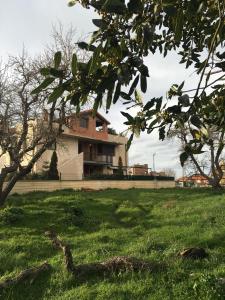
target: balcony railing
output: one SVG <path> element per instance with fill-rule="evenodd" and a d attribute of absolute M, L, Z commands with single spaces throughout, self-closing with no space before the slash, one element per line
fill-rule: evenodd
<path fill-rule="evenodd" d="M 94 153 L 90 152 L 84 152 L 84 161 L 88 161 L 102 163 L 112 164 L 113 160 L 113 155 L 99 154 Z"/>

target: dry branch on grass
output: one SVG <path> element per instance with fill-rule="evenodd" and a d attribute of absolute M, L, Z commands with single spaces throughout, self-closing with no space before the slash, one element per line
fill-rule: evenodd
<path fill-rule="evenodd" d="M 193 247 L 185 249 L 179 253 L 179 256 L 183 258 L 198 259 L 203 259 L 208 257 L 209 256 L 207 252 L 202 248 L 198 247 Z"/>
<path fill-rule="evenodd" d="M 51 240 L 54 247 L 63 251 L 65 263 L 66 268 L 68 272 L 76 276 L 80 277 L 92 275 L 102 275 L 104 274 L 125 271 L 152 271 L 157 266 L 153 263 L 152 263 L 138 259 L 133 257 L 121 256 L 112 257 L 112 258 L 104 262 L 99 262 L 86 264 L 74 265 L 73 260 L 72 254 L 69 246 L 59 239 L 56 234 L 52 231 L 48 231 L 44 234 Z"/>
<path fill-rule="evenodd" d="M 0 282 L 0 288 L 6 288 L 11 286 L 28 279 L 34 279 L 41 273 L 50 269 L 52 267 L 46 262 L 44 262 L 44 263 L 37 267 L 30 268 L 23 271 L 17 276 L 13 278 L 9 278 L 4 281 Z"/>

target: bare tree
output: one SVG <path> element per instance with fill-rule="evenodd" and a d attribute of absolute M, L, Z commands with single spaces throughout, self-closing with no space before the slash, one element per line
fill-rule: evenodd
<path fill-rule="evenodd" d="M 165 168 L 161 171 L 164 172 L 166 176 L 175 177 L 176 176 L 176 172 L 171 168 Z"/>
<path fill-rule="evenodd" d="M 61 133 L 64 122 L 64 117 L 66 112 L 71 110 L 69 104 L 65 100 L 66 95 L 59 97 L 57 101 L 51 101 L 50 96 L 54 88 L 60 83 L 58 78 L 54 77 L 54 74 L 49 74 L 52 81 L 51 85 L 39 92 L 34 94 L 30 93 L 43 81 L 43 77 L 40 73 L 40 68 L 47 65 L 55 67 L 60 64 L 65 76 L 70 76 L 70 65 L 71 57 L 74 52 L 78 52 L 77 46 L 73 40 L 74 34 L 72 27 L 64 36 L 61 26 L 59 30 L 53 28 L 53 44 L 47 47 L 43 54 L 35 58 L 31 58 L 24 50 L 21 56 L 10 57 L 7 63 L 0 68 L 0 207 L 4 204 L 6 199 L 16 182 L 31 172 L 35 164 L 42 155 L 56 140 Z M 51 61 L 52 54 L 59 50 L 62 51 L 55 54 L 54 62 Z M 85 55 L 79 50 L 78 55 Z"/>
<path fill-rule="evenodd" d="M 205 124 L 202 132 L 196 130 L 189 124 L 188 126 L 181 128 L 174 128 L 170 130 L 169 138 L 173 138 L 176 137 L 179 141 L 181 145 L 180 150 L 181 153 L 187 153 L 190 155 L 185 159 L 184 168 L 190 173 L 187 175 L 192 175 L 197 173 L 201 175 L 206 178 L 211 186 L 215 188 L 221 188 L 220 182 L 223 177 L 223 171 L 224 151 L 225 141 L 224 137 L 225 133 L 225 129 L 218 130 L 216 126 Z M 196 135 L 201 133 L 205 141 L 200 144 L 194 144 L 190 142 L 194 135 Z M 193 151 L 188 151 L 191 146 Z"/>

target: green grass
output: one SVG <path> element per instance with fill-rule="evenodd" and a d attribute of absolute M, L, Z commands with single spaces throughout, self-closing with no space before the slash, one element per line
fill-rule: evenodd
<path fill-rule="evenodd" d="M 25 195 L 14 195 L 10 197 L 7 207 L 23 208 L 24 214 L 19 210 L 19 218 L 8 224 L 0 224 L 0 281 L 17 274 L 23 269 L 40 264 L 46 260 L 52 265 L 52 270 L 36 278 L 33 282 L 27 281 L 9 289 L 0 292 L 0 299 L 27 299 L 47 299 L 51 300 L 72 299 L 100 299 L 105 300 L 160 299 L 224 299 L 225 290 L 217 282 L 217 278 L 225 277 L 225 194 L 208 190 L 178 190 L 174 189 L 160 190 L 146 190 L 132 189 L 127 191 L 117 190 L 109 190 L 97 192 L 77 192 L 69 190 L 50 193 L 32 193 Z M 75 263 L 84 263 L 105 260 L 113 256 L 120 255 L 134 256 L 157 263 L 163 267 L 151 273 L 133 273 L 113 274 L 108 277 L 97 277 L 80 280 L 69 275 L 64 268 L 62 253 L 54 249 L 43 233 L 50 228 L 54 229 L 64 241 L 68 242 L 71 246 Z M 194 261 L 181 259 L 176 255 L 182 249 L 191 246 L 197 246 L 204 247 L 209 254 L 208 259 Z"/>

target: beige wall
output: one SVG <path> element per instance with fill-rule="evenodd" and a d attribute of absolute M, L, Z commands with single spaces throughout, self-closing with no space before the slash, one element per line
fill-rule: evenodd
<path fill-rule="evenodd" d="M 81 180 L 83 177 L 83 154 L 78 154 L 78 138 L 74 137 L 63 136 L 57 140 L 57 146 L 56 150 L 58 158 L 58 170 L 61 174 L 63 180 Z M 119 136 L 112 135 L 108 134 L 108 140 L 111 142 L 116 142 L 121 144 L 115 146 L 115 155 L 113 158 L 113 166 L 118 166 L 118 162 L 120 155 L 124 166 L 128 166 L 128 154 L 125 149 L 125 146 L 127 142 L 127 138 Z M 41 157 L 34 166 L 33 171 L 35 173 L 41 173 L 43 170 L 43 166 L 45 162 L 50 163 L 53 150 L 46 150 Z M 0 170 L 3 165 L 9 162 L 7 156 L 0 158 Z M 107 167 L 104 167 L 104 174 L 112 174 L 113 170 Z M 28 155 L 27 159 L 24 159 L 24 164 L 27 164 L 32 155 L 30 152 L 30 156 Z"/>
<path fill-rule="evenodd" d="M 61 137 L 61 138 L 57 140 L 57 145 L 56 149 L 58 160 L 58 171 L 61 173 L 62 179 L 67 180 L 81 180 L 83 175 L 83 154 L 78 154 L 78 140 L 75 138 L 65 137 Z M 47 150 L 38 161 L 35 166 L 34 171 L 34 172 L 39 173 L 42 171 L 43 166 L 44 162 L 46 162 L 50 163 L 53 150 Z"/>
<path fill-rule="evenodd" d="M 161 188 L 175 188 L 175 181 L 135 181 L 131 180 L 129 181 L 121 180 L 123 181 L 113 180 L 107 180 L 103 181 L 97 180 L 83 180 L 81 181 L 21 181 L 17 182 L 11 193 L 18 193 L 20 194 L 33 191 L 52 191 L 70 188 L 76 190 L 82 189 L 83 188 L 97 190 L 101 189 L 114 188 L 120 189 L 141 188 L 148 189 L 152 188 L 156 189 Z"/>
<path fill-rule="evenodd" d="M 113 135 L 109 134 L 108 137 L 109 137 L 109 141 L 112 142 L 121 143 L 118 145 L 116 145 L 115 150 L 115 156 L 113 158 L 113 166 L 118 166 L 118 161 L 120 156 L 121 156 L 123 164 L 123 166 L 127 166 L 128 164 L 128 153 L 125 148 L 127 143 L 127 138 L 125 137 Z"/>
<path fill-rule="evenodd" d="M 9 166 L 10 162 L 10 158 L 8 154 L 3 154 L 5 155 L 1 156 L 0 161 L 0 171 L 1 173 L 1 169 L 5 166 Z"/>

